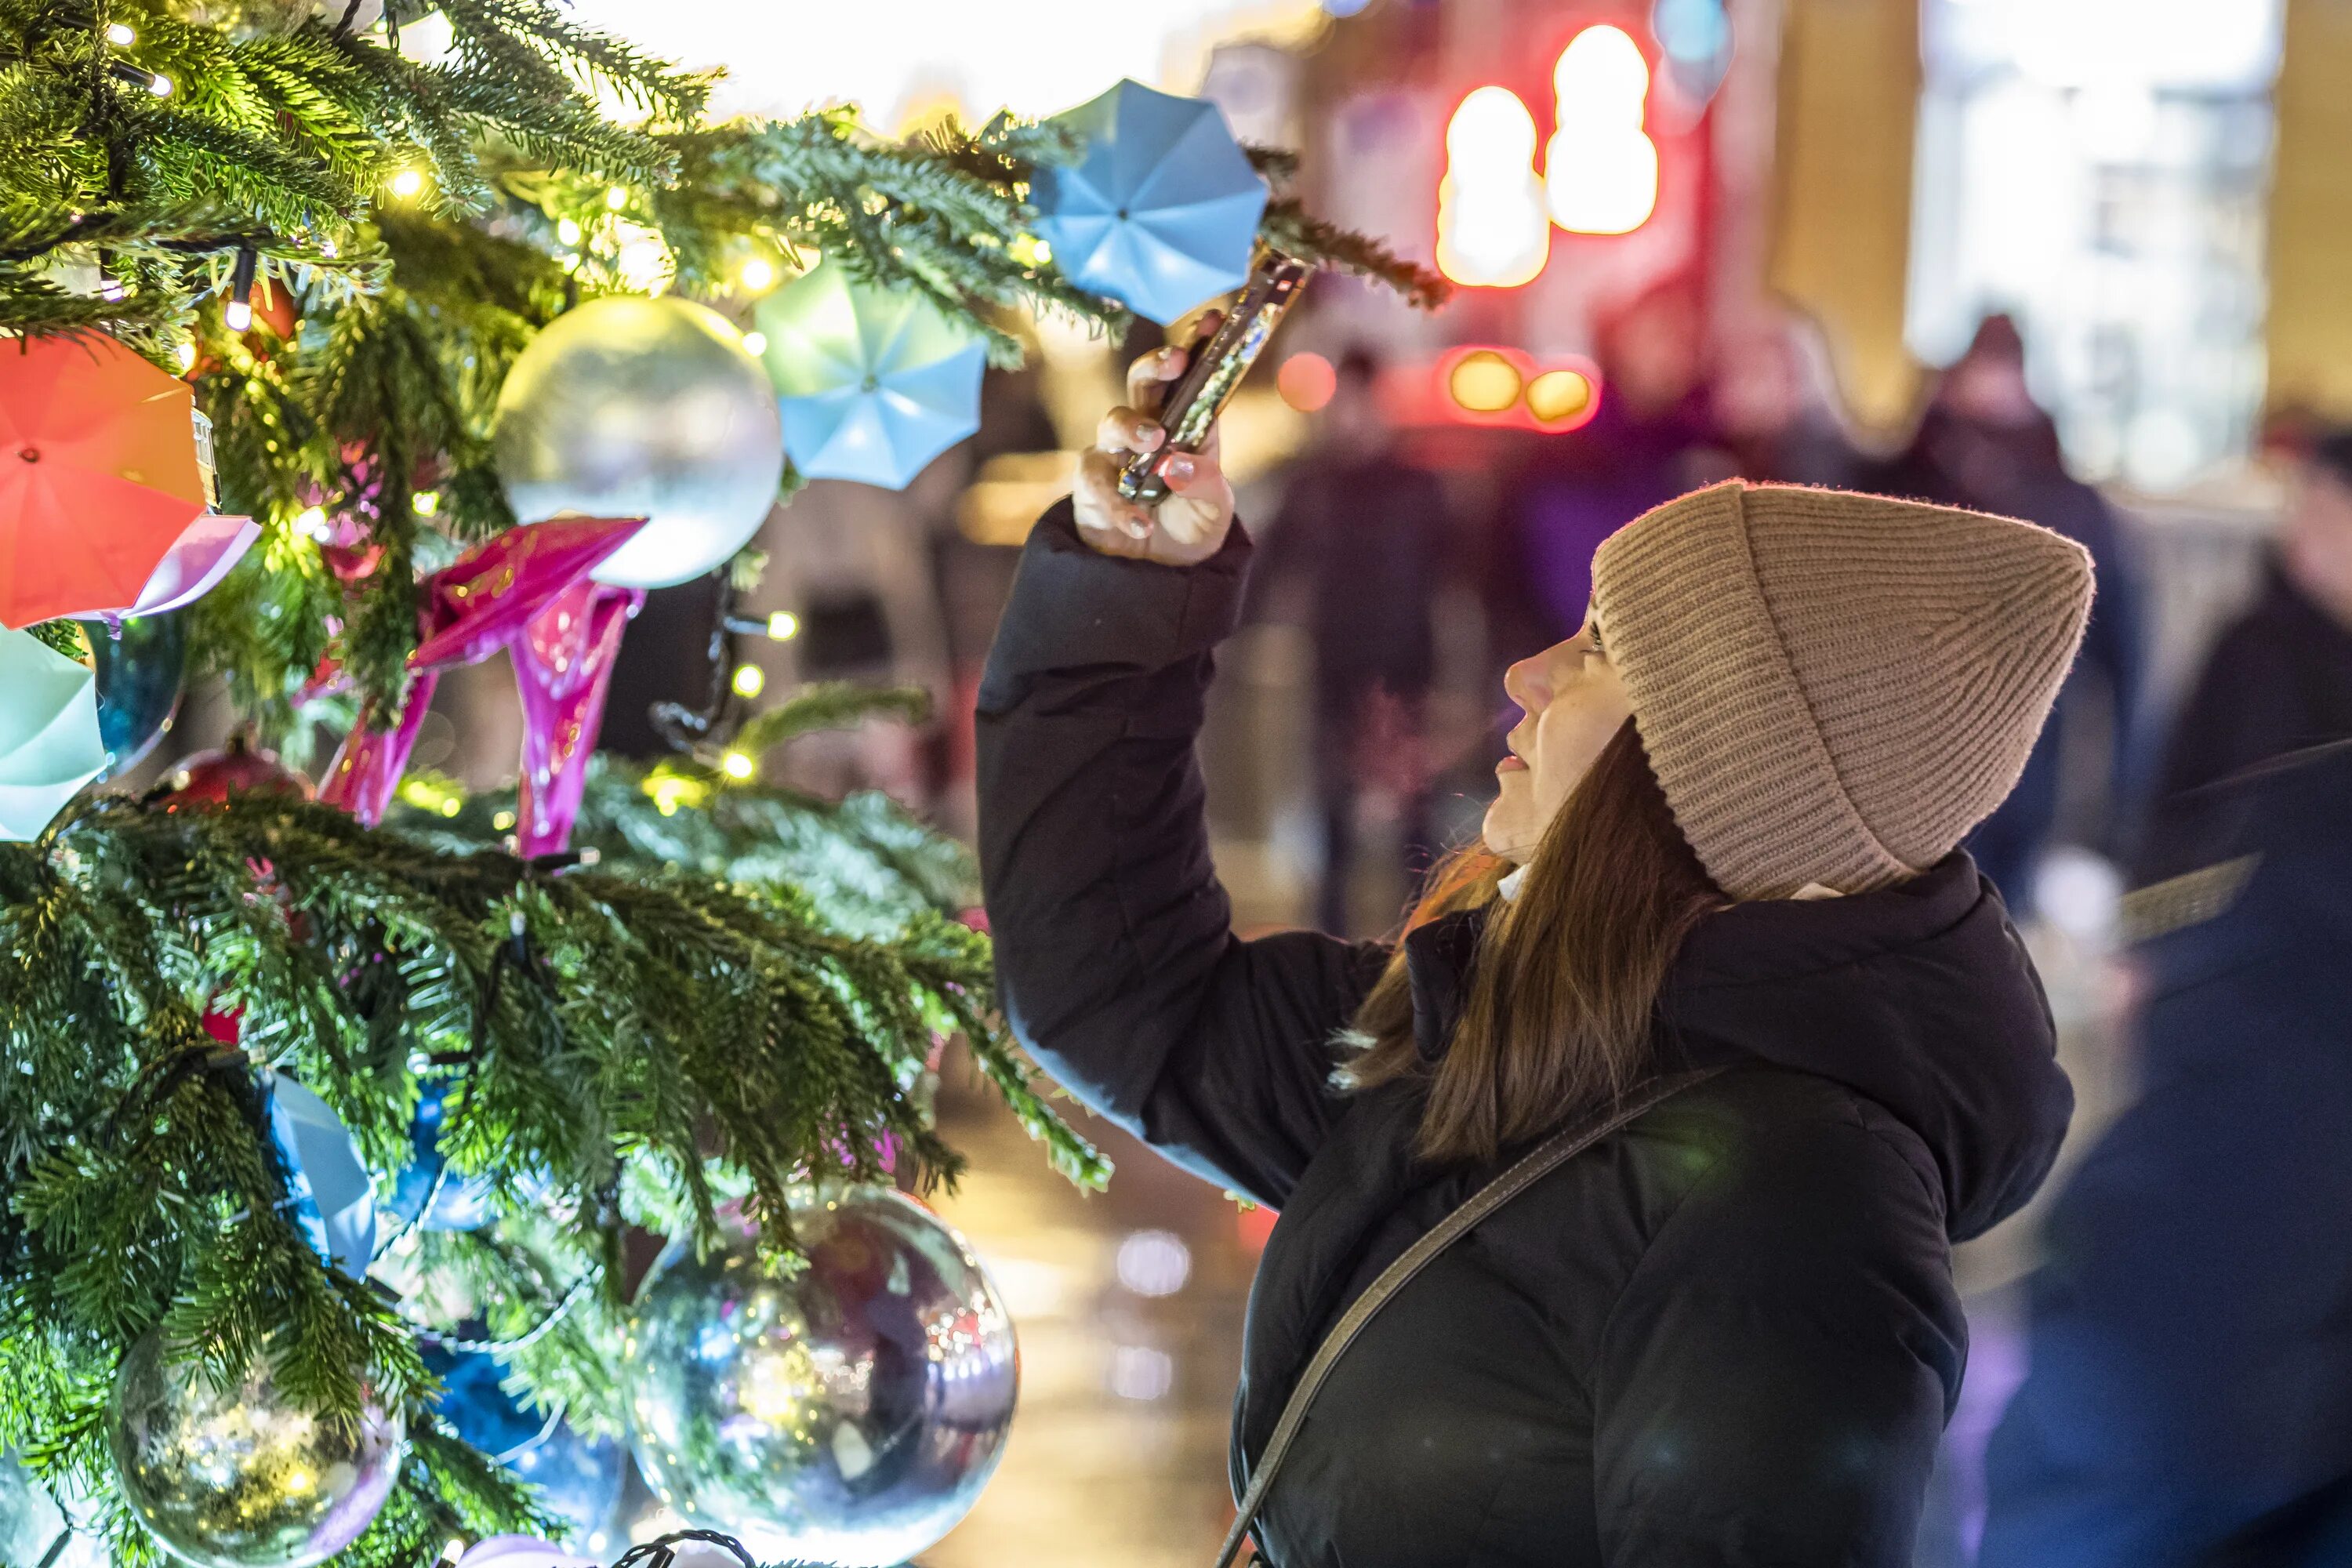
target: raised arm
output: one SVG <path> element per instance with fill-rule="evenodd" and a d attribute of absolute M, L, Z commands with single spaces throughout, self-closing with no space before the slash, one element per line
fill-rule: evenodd
<path fill-rule="evenodd" d="M 1386 951 L 1301 931 L 1243 942 L 1230 930 L 1230 905 L 1210 863 L 1202 775 L 1194 750 L 1216 646 L 1238 620 L 1250 542 L 1230 517 L 1230 499 L 1209 450 L 1155 515 L 1118 501 L 1113 483 L 1123 448 L 1159 437 L 1148 416 L 1122 408 L 1106 419 L 1103 446 L 1088 457 L 1076 500 L 1052 510 L 1031 535 L 978 700 L 980 847 L 1002 997 L 1013 1027 L 1041 1064 L 1082 1100 L 1201 1175 L 1278 1207 L 1344 1107 L 1330 1085 L 1333 1040 L 1377 975 Z M 1156 407 L 1150 384 L 1181 366 L 1181 350 L 1139 363 L 1129 402 Z"/>

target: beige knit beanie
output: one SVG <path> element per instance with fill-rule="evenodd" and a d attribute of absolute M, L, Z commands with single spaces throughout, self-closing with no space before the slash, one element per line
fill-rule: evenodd
<path fill-rule="evenodd" d="M 1919 873 L 1948 854 L 2014 786 L 2083 637 L 2094 590 L 2091 561 L 2082 546 L 2033 525 L 1963 510 L 1837 491 L 1731 481 L 1677 499 L 1635 520 L 1602 543 L 1594 559 L 1594 613 L 1612 662 L 1622 674 L 1648 759 L 1685 836 L 1717 885 L 1736 900 L 1785 898 L 1813 882 L 1847 893 L 1884 887 Z"/>

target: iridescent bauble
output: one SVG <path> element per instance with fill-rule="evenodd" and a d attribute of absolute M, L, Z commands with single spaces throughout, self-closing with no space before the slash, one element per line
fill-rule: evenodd
<path fill-rule="evenodd" d="M 198 1364 L 166 1363 L 160 1331 L 151 1331 L 128 1352 L 117 1376 L 109 1436 L 120 1494 L 142 1523 L 174 1555 L 197 1568 L 309 1568 L 344 1550 L 364 1531 L 390 1495 L 400 1468 L 404 1430 L 397 1415 L 371 1409 L 356 1421 L 344 1422 L 286 1401 L 263 1366 L 225 1389 L 214 1389 Z"/>
<path fill-rule="evenodd" d="M 698 1261 L 689 1247 L 675 1245 L 641 1290 L 627 1341 L 624 1374 L 637 1461 L 659 1498 L 691 1521 L 736 1535 L 763 1559 L 803 1559 L 856 1568 L 898 1565 L 944 1537 L 973 1506 L 1002 1456 L 1013 1414 L 1019 1370 L 1013 1329 L 995 1289 L 964 1240 L 917 1203 L 888 1190 L 860 1190 L 797 1205 L 792 1217 L 808 1261 L 794 1278 L 763 1264 L 744 1235 Z"/>
<path fill-rule="evenodd" d="M 775 500 L 783 461 L 780 409 L 767 375 L 733 325 L 707 307 L 672 297 L 613 296 L 587 302 L 556 319 L 519 355 L 499 393 L 495 437 L 497 465 L 513 510 L 526 523 L 569 513 L 607 518 L 646 517 L 647 524 L 593 572 L 595 581 L 621 587 L 654 588 L 681 583 L 723 564 L 754 536 Z"/>
<path fill-rule="evenodd" d="M 95 666 L 100 733 L 110 757 L 108 776 L 119 776 L 142 760 L 170 728 L 182 696 L 187 648 L 186 624 L 179 613 L 126 618 L 111 626 L 88 626 Z"/>
<path fill-rule="evenodd" d="M 313 786 L 301 774 L 284 766 L 273 752 L 250 747 L 241 739 L 233 739 L 226 748 L 191 754 L 167 776 L 160 792 L 148 797 L 167 812 L 224 805 L 233 796 L 250 794 L 306 800 L 313 797 Z"/>
<path fill-rule="evenodd" d="M 107 1568 L 108 1553 L 101 1540 L 95 1535 L 70 1531 L 71 1520 L 43 1483 L 24 1468 L 15 1453 L 0 1450 L 0 1563 L 12 1566 L 38 1564 L 45 1568 Z"/>

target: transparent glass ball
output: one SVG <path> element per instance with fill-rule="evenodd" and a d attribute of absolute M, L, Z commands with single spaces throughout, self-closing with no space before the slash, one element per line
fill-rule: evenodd
<path fill-rule="evenodd" d="M 893 1191 L 862 1190 L 810 1198 L 793 1215 L 808 1263 L 793 1277 L 762 1264 L 748 1234 L 701 1259 L 676 1245 L 641 1290 L 628 1340 L 625 1373 L 636 1458 L 662 1501 L 697 1524 L 733 1533 L 764 1559 L 803 1559 L 854 1568 L 890 1568 L 939 1542 L 971 1510 L 1002 1456 L 1014 1409 L 1019 1371 L 1014 1332 L 997 1291 L 962 1238 L 919 1205 Z"/>

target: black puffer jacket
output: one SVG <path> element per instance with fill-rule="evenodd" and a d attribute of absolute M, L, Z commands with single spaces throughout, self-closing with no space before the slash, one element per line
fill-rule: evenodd
<path fill-rule="evenodd" d="M 1268 1502 L 1260 1538 L 1281 1565 L 1906 1564 L 1920 1494 L 1965 1359 L 1965 1325 L 1948 1276 L 1948 1239 L 1976 1234 L 2024 1202 L 2047 1170 L 2072 1108 L 2038 982 L 1996 899 L 1958 855 L 1902 889 L 1832 901 L 1743 905 L 1709 919 L 1691 939 L 1662 1002 L 1661 1056 L 1735 1065 L 1549 1175 L 1430 1267 L 1378 1317 L 1332 1375 Z M 1332 1089 L 1333 1042 L 1389 953 L 1303 931 L 1240 942 L 1209 861 L 1194 746 L 1213 647 L 1234 622 L 1248 545 L 1239 531 L 1217 558 L 1188 572 L 1098 556 L 1079 543 L 1061 509 L 1033 535 L 980 698 L 982 858 L 1005 1005 L 1031 1050 L 1080 1098 L 1200 1174 L 1281 1209 L 1251 1300 L 1233 1456 L 1241 1481 L 1323 1331 L 1379 1270 L 1493 1173 L 1425 1171 L 1408 1157 L 1418 1106 L 1408 1083 L 1350 1097 Z M 1423 1050 L 1444 1049 L 1475 936 L 1475 915 L 1423 927 L 1407 942 Z"/>

